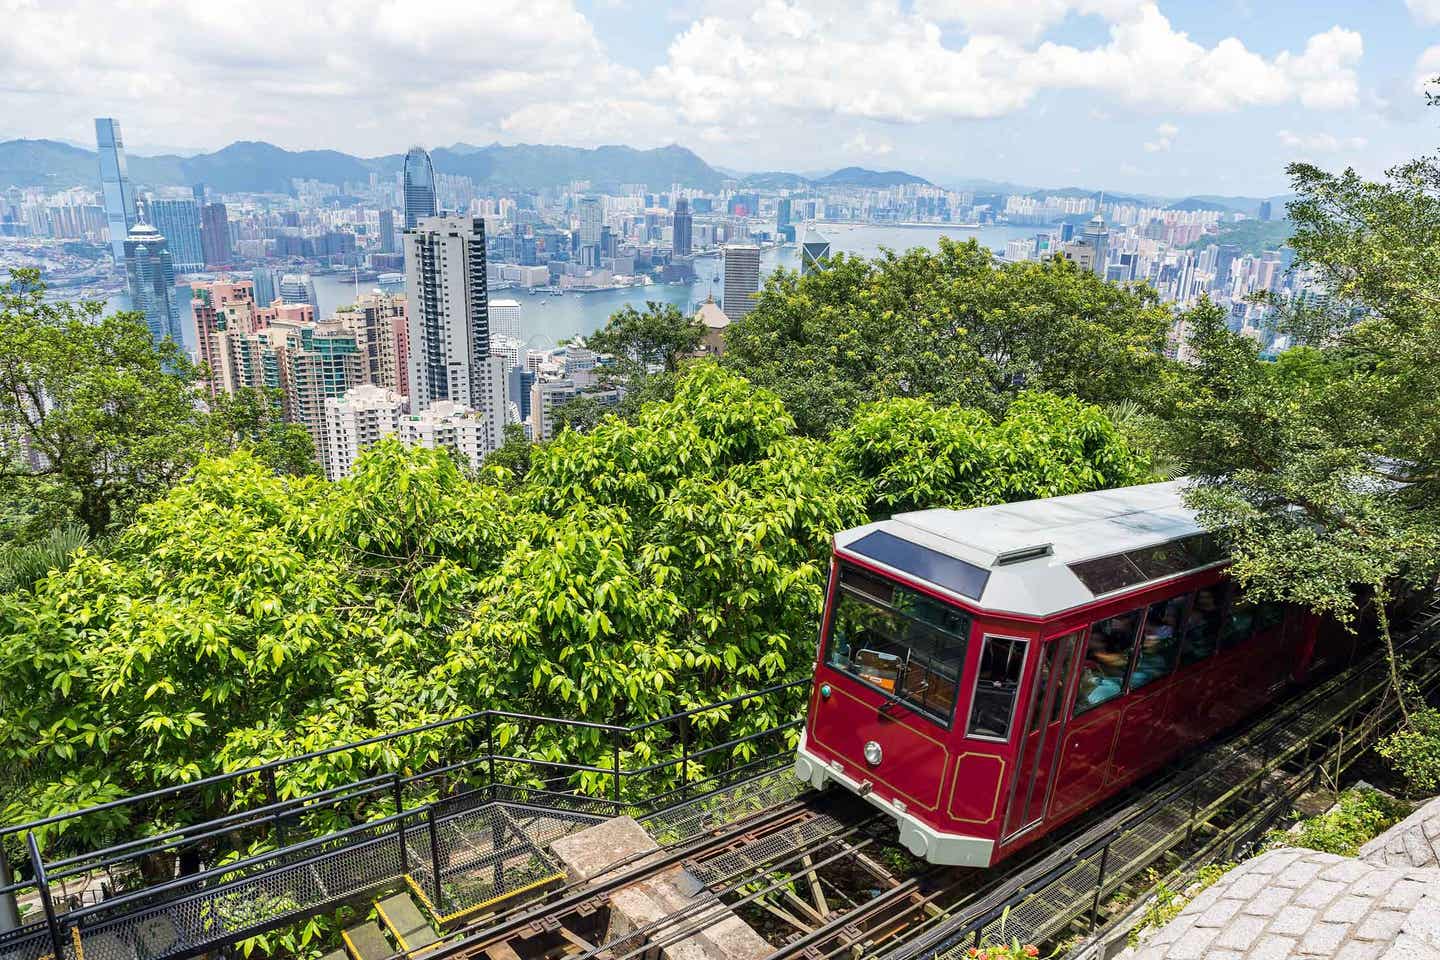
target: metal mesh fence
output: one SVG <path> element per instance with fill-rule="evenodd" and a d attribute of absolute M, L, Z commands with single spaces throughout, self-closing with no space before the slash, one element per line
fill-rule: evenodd
<path fill-rule="evenodd" d="M 748 815 L 791 800 L 808 788 L 795 777 L 790 767 L 773 771 L 686 803 L 640 818 L 640 822 L 659 844 L 668 845 L 689 839 L 711 829 L 735 822 Z"/>

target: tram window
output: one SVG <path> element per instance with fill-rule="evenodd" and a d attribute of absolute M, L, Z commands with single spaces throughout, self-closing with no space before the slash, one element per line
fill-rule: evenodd
<path fill-rule="evenodd" d="M 1074 710 L 1076 715 L 1111 700 L 1122 692 L 1140 618 L 1141 611 L 1135 610 L 1096 623 L 1092 626 L 1079 681 Z"/>
<path fill-rule="evenodd" d="M 1181 624 L 1191 595 L 1187 594 L 1151 604 L 1143 629 L 1140 644 L 1131 676 L 1130 689 L 1137 689 L 1166 676 L 1174 669 L 1180 644 Z"/>
<path fill-rule="evenodd" d="M 983 644 L 967 735 L 1008 740 L 1024 665 L 1027 640 L 986 635 Z"/>
<path fill-rule="evenodd" d="M 1188 665 L 1210 657 L 1217 649 L 1221 630 L 1228 585 L 1223 583 L 1197 590 L 1195 600 L 1186 616 L 1181 661 L 1181 665 Z"/>
<path fill-rule="evenodd" d="M 1246 642 L 1252 636 L 1255 626 L 1257 609 L 1256 604 L 1246 598 L 1237 590 L 1220 635 L 1220 649 L 1227 650 Z"/>
<path fill-rule="evenodd" d="M 827 664 L 905 702 L 947 726 L 953 714 L 959 680 L 963 670 L 970 619 L 966 614 L 908 589 L 842 567 L 826 650 Z M 864 594 L 853 588 L 863 584 Z"/>

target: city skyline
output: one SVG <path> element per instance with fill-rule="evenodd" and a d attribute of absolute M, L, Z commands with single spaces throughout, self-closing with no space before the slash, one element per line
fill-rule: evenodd
<path fill-rule="evenodd" d="M 1083 183 L 1157 193 L 1279 193 L 1285 189 L 1284 162 L 1305 159 L 1370 173 L 1433 145 L 1434 121 L 1425 116 L 1422 80 L 1440 71 L 1440 12 L 1433 0 L 1381 0 L 1371 5 L 1142 2 L 1138 0 L 918 1 L 834 7 L 782 2 L 674 8 L 637 0 L 571 3 L 553 0 L 538 5 L 497 3 L 401 16 L 388 5 L 285 10 L 286 32 L 261 39 L 242 23 L 180 4 L 150 12 L 138 51 L 105 43 L 109 9 L 23 7 L 13 14 L 15 44 L 0 38 L 0 56 L 32 81 L 0 95 L 0 137 L 52 137 L 85 142 L 93 116 L 125 116 L 131 153 L 158 154 L 171 145 L 210 150 L 243 133 L 292 149 L 346 148 L 369 155 L 402 152 L 413 143 L 685 144 L 713 164 L 744 171 L 780 168 L 804 172 L 853 164 L 906 169 L 936 181 L 972 177 L 1052 185 Z M 138 56 L 152 66 L 137 87 L 131 66 Z M 291 55 L 324 47 L 326 57 Z"/>

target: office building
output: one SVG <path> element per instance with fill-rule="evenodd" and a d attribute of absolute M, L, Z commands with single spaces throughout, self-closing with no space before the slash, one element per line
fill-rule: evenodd
<path fill-rule="evenodd" d="M 206 203 L 201 209 L 201 232 L 204 263 L 211 267 L 221 267 L 229 264 L 231 260 L 231 247 L 227 212 L 224 202 Z"/>
<path fill-rule="evenodd" d="M 406 287 L 409 304 L 408 323 L 408 381 L 411 412 L 420 413 L 437 401 L 446 400 L 467 406 L 478 413 L 485 423 L 485 442 L 494 450 L 501 441 L 504 418 L 504 372 L 502 362 L 491 355 L 484 219 L 479 217 L 444 216 L 423 219 L 404 233 Z"/>
<path fill-rule="evenodd" d="M 405 396 L 387 388 L 367 384 L 351 388 L 342 398 L 326 398 L 324 402 L 325 433 L 326 437 L 324 467 L 327 478 L 333 481 L 349 476 L 361 451 L 384 437 L 396 435 L 405 402 Z"/>
<path fill-rule="evenodd" d="M 691 255 L 693 248 L 692 232 L 693 228 L 693 219 L 687 198 L 677 198 L 673 218 L 672 243 L 673 254 L 678 257 L 685 257 Z"/>
<path fill-rule="evenodd" d="M 152 199 L 146 201 L 147 220 L 166 238 L 174 269 L 178 272 L 194 272 L 204 269 L 205 263 L 201 234 L 200 206 L 190 199 Z"/>
<path fill-rule="evenodd" d="M 777 232 L 783 232 L 785 227 L 791 225 L 792 205 L 790 198 L 780 198 L 777 202 Z"/>
<path fill-rule="evenodd" d="M 755 296 L 760 288 L 760 251 L 758 246 L 741 244 L 728 244 L 724 251 L 722 307 L 725 313 L 732 321 L 742 319 L 755 307 Z"/>
<path fill-rule="evenodd" d="M 408 151 L 403 168 L 404 224 L 406 230 L 414 229 L 422 218 L 434 217 L 437 213 L 435 176 L 430 156 L 422 147 L 415 146 Z"/>
<path fill-rule="evenodd" d="M 579 199 L 577 206 L 577 213 L 579 225 L 579 240 L 581 245 L 593 245 L 598 247 L 600 243 L 603 224 L 603 206 L 600 197 L 586 196 Z"/>
<path fill-rule="evenodd" d="M 309 304 L 318 313 L 318 299 L 312 277 L 308 274 L 285 274 L 281 276 L 276 292 L 280 299 L 287 304 Z"/>
<path fill-rule="evenodd" d="M 379 247 L 381 253 L 389 254 L 396 252 L 395 243 L 395 228 L 393 211 L 388 207 L 379 211 L 378 220 Z"/>
<path fill-rule="evenodd" d="M 1258 212 L 1258 219 L 1263 222 L 1269 222 L 1272 218 L 1272 203 L 1268 200 L 1263 200 L 1259 203 Z"/>
<path fill-rule="evenodd" d="M 490 326 L 492 337 L 506 337 L 518 340 L 523 340 L 521 333 L 521 320 L 522 306 L 519 301 L 512 299 L 499 299 L 490 301 L 489 308 Z"/>
<path fill-rule="evenodd" d="M 113 259 L 118 264 L 126 263 L 126 244 L 131 230 L 139 221 L 136 199 L 129 177 L 120 126 L 116 120 L 109 118 L 96 118 L 95 124 L 103 200 Z"/>
<path fill-rule="evenodd" d="M 1108 260 L 1109 242 L 1109 234 L 1103 219 L 1098 212 L 1088 223 L 1082 237 L 1093 249 L 1093 264 L 1091 269 L 1098 277 L 1105 278 Z"/>
<path fill-rule="evenodd" d="M 252 277 L 255 303 L 259 306 L 269 306 L 278 296 L 278 282 L 276 272 L 270 268 L 258 267 L 252 273 Z"/>
<path fill-rule="evenodd" d="M 157 342 L 168 338 L 178 345 L 183 345 L 173 266 L 165 237 L 149 224 L 141 222 L 132 227 L 123 245 L 124 262 L 132 308 L 143 314 L 153 340 Z"/>
<path fill-rule="evenodd" d="M 800 274 L 804 276 L 817 271 L 823 269 L 831 253 L 830 242 L 813 229 L 806 233 L 801 245 Z"/>

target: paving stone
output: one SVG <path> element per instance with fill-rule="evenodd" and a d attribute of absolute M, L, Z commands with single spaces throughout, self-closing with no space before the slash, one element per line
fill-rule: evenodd
<path fill-rule="evenodd" d="M 1421 881 L 1407 878 L 1398 881 L 1392 885 L 1381 901 L 1382 906 L 1393 909 L 1408 910 L 1414 907 L 1426 893 L 1427 885 Z"/>
<path fill-rule="evenodd" d="M 1292 863 L 1275 875 L 1273 882 L 1279 885 L 1298 887 L 1303 886 L 1317 878 L 1326 863 L 1308 858 L 1302 858 Z"/>
<path fill-rule="evenodd" d="M 1265 930 L 1267 919 L 1263 917 L 1242 915 L 1236 917 L 1220 931 L 1214 942 L 1215 946 L 1243 950 L 1247 950 L 1258 940 Z"/>
<path fill-rule="evenodd" d="M 1440 960 L 1440 949 L 1432 947 L 1406 934 L 1401 934 L 1386 952 L 1382 954 L 1383 960 Z"/>
<path fill-rule="evenodd" d="M 1166 955 L 1169 960 L 1202 960 L 1209 955 L 1207 948 L 1215 938 L 1218 930 L 1193 927 L 1168 947 Z"/>
<path fill-rule="evenodd" d="M 1268 916 L 1273 916 L 1290 903 L 1295 891 L 1288 888 L 1267 886 L 1244 907 L 1242 912 L 1253 915 Z"/>
<path fill-rule="evenodd" d="M 1337 881 L 1316 879 L 1312 881 L 1298 892 L 1293 902 L 1298 906 L 1314 908 L 1323 908 L 1346 892 L 1346 885 Z"/>
<path fill-rule="evenodd" d="M 1359 859 L 1378 865 L 1424 867 L 1440 867 L 1440 797 L 1423 805 L 1408 817 L 1360 848 Z"/>
<path fill-rule="evenodd" d="M 1348 884 L 1368 877 L 1371 871 L 1369 866 L 1358 861 L 1335 858 L 1335 862 L 1327 866 L 1322 873 L 1323 879 L 1337 880 Z"/>
<path fill-rule="evenodd" d="M 1248 899 L 1256 895 L 1266 888 L 1268 884 L 1268 877 L 1259 875 L 1251 874 L 1247 872 L 1242 875 L 1229 886 L 1226 896 Z"/>
<path fill-rule="evenodd" d="M 1386 947 L 1380 944 L 1369 942 L 1350 941 L 1343 946 L 1335 956 L 1335 960 L 1380 960 Z"/>
<path fill-rule="evenodd" d="M 1353 894 L 1349 894 L 1333 902 L 1323 909 L 1322 918 L 1327 921 L 1354 924 L 1361 920 L 1372 906 L 1373 901 Z"/>
<path fill-rule="evenodd" d="M 1271 932 L 1285 935 L 1301 937 L 1316 924 L 1317 914 L 1316 910 L 1291 906 L 1287 906 L 1279 911 L 1269 923 L 1268 928 Z"/>
<path fill-rule="evenodd" d="M 1428 894 L 1411 909 L 1403 927 L 1403 932 L 1420 938 L 1433 946 L 1440 947 L 1440 883 L 1437 883 L 1437 891 Z"/>
<path fill-rule="evenodd" d="M 1393 940 L 1400 933 L 1407 915 L 1403 911 L 1389 910 L 1378 910 L 1371 913 L 1355 930 L 1354 935 L 1355 939 L 1386 942 Z"/>
<path fill-rule="evenodd" d="M 1244 901 L 1236 899 L 1226 899 L 1213 904 L 1206 908 L 1198 916 L 1195 925 L 1205 927 L 1222 927 L 1228 925 L 1244 905 Z"/>
<path fill-rule="evenodd" d="M 1267 934 L 1256 945 L 1251 953 L 1247 956 L 1247 960 L 1289 960 L 1297 943 L 1294 939 L 1271 934 Z"/>
<path fill-rule="evenodd" d="M 1351 929 L 1351 925 L 1342 923 L 1329 923 L 1321 922 L 1313 925 L 1305 934 L 1300 943 L 1299 950 L 1301 954 L 1328 957 L 1333 957 L 1343 943 Z"/>

